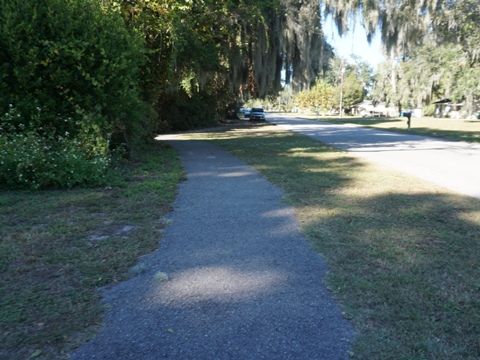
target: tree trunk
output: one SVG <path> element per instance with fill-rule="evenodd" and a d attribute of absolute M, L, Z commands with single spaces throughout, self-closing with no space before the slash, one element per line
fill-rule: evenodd
<path fill-rule="evenodd" d="M 237 101 L 234 101 L 227 106 L 226 113 L 226 119 L 235 120 L 239 119 L 237 113 Z"/>

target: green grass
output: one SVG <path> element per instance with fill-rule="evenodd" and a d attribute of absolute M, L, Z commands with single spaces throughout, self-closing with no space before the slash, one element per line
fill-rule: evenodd
<path fill-rule="evenodd" d="M 196 138 L 215 142 L 254 166 L 268 179 L 283 189 L 286 202 L 294 206 L 304 234 L 311 240 L 312 247 L 324 256 L 330 271 L 325 281 L 343 309 L 344 315 L 353 322 L 358 333 L 354 345 L 354 358 L 362 359 L 480 359 L 480 201 L 458 195 L 424 182 L 373 165 L 305 137 L 280 130 L 276 126 L 249 124 L 221 132 L 190 135 Z M 124 167 L 124 184 L 100 189 L 30 192 L 0 191 L 0 359 L 64 359 L 68 351 L 83 343 L 99 329 L 105 309 L 101 306 L 99 289 L 129 278 L 128 271 L 140 256 L 157 248 L 161 229 L 166 227 L 161 218 L 170 208 L 178 183 L 185 177 L 176 155 L 169 147 L 160 146 L 144 154 L 142 161 Z"/>
<path fill-rule="evenodd" d="M 0 359 L 64 359 L 68 351 L 87 340 L 99 328 L 105 309 L 101 306 L 99 289 L 129 278 L 128 269 L 137 262 L 139 256 L 155 250 L 158 246 L 161 229 L 165 227 L 162 218 L 170 209 L 178 184 L 185 176 L 175 152 L 168 147 L 157 143 L 150 151 L 145 152 L 140 160 L 133 164 L 124 164 L 122 168 L 123 178 L 121 187 L 114 185 L 100 189 L 77 189 L 62 191 L 0 191 Z"/>
<path fill-rule="evenodd" d="M 418 135 L 435 137 L 447 140 L 456 141 L 462 141 L 476 143 L 480 142 L 480 120 L 464 120 L 458 119 L 436 118 L 422 117 L 424 118 L 412 118 L 410 132 L 407 128 L 407 120 L 405 117 L 393 118 L 363 118 L 346 116 L 342 118 L 320 117 L 317 120 L 340 124 L 353 124 L 385 130 Z M 316 117 L 308 116 L 304 117 L 308 119 L 316 119 Z"/>
<path fill-rule="evenodd" d="M 263 176 L 283 189 L 286 202 L 294 206 L 304 234 L 310 239 L 314 249 L 323 255 L 330 271 L 325 281 L 342 307 L 345 317 L 352 321 L 358 333 L 354 345 L 354 357 L 358 359 L 480 359 L 480 202 L 475 199 L 461 196 L 416 179 L 371 164 L 305 137 L 280 130 L 274 126 L 247 127 L 241 127 L 222 132 L 190 135 L 197 139 L 208 140 L 222 146 L 257 169 Z"/>

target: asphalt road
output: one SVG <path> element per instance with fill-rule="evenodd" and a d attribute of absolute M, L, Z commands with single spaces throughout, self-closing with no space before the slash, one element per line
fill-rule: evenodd
<path fill-rule="evenodd" d="M 340 125 L 296 118 L 292 116 L 278 116 L 272 114 L 267 117 L 267 121 L 278 125 L 288 130 L 303 134 L 368 160 L 425 180 L 461 194 L 473 197 L 480 198 L 480 146 L 474 144 L 441 140 L 420 136 L 396 133 L 360 127 L 353 125 Z"/>
<path fill-rule="evenodd" d="M 282 203 L 282 192 L 257 174 L 255 170 L 223 150 L 205 142 L 178 140 L 174 137 L 169 140 L 179 152 L 189 180 L 181 184 L 173 209 L 167 219 L 170 223 L 160 241 L 160 248 L 155 252 L 142 258 L 137 268 L 138 275 L 104 293 L 104 302 L 110 306 L 102 331 L 89 342 L 72 354 L 72 359 L 129 359 L 156 360 L 164 358 L 187 360 L 254 359 L 336 360 L 349 359 L 350 341 L 355 335 L 351 324 L 342 317 L 340 309 L 322 282 L 327 270 L 321 257 L 310 249 L 307 240 L 301 235 L 292 208 Z"/>

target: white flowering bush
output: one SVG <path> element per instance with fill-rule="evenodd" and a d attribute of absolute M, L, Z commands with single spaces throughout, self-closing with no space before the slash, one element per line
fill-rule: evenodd
<path fill-rule="evenodd" d="M 47 188 L 68 188 L 76 186 L 92 186 L 104 184 L 106 180 L 106 175 L 111 165 L 111 156 L 107 146 L 109 142 L 98 137 L 93 141 L 84 141 L 83 137 L 93 137 L 86 132 L 72 139 L 67 132 L 63 136 L 46 134 L 45 130 L 27 130 L 23 123 L 16 127 L 11 126 L 11 120 L 21 117 L 13 107 L 9 112 L 0 118 L 0 183 L 9 188 L 34 189 Z"/>

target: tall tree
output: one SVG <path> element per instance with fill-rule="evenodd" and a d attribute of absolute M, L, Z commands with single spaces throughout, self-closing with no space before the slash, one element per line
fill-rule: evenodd
<path fill-rule="evenodd" d="M 340 96 L 342 96 L 342 107 L 347 108 L 362 101 L 364 97 L 363 89 L 362 85 L 354 72 L 350 72 L 345 78 L 343 82 L 340 87 L 336 88 L 335 95 L 335 104 L 339 104 L 340 100 Z"/>
<path fill-rule="evenodd" d="M 334 97 L 335 89 L 329 84 L 325 80 L 318 79 L 315 84 L 311 89 L 302 91 L 297 94 L 294 99 L 294 103 L 297 107 L 313 110 L 314 109 L 321 111 L 329 110 L 334 104 Z"/>
<path fill-rule="evenodd" d="M 340 2 L 336 0 L 326 0 L 325 12 L 333 16 L 340 32 L 347 31 L 350 17 L 358 15 L 362 17 L 369 38 L 379 31 L 384 45 L 389 54 L 392 48 L 398 54 L 404 53 L 422 43 L 422 41 L 432 36 L 443 42 L 454 42 L 460 44 L 463 50 L 468 52 L 472 61 L 479 61 L 480 45 L 479 41 L 480 30 L 477 26 L 480 14 L 480 3 L 476 0 L 375 0 L 369 1 L 347 0 Z"/>
<path fill-rule="evenodd" d="M 122 9 L 125 19 L 130 26 L 144 33 L 151 60 L 145 71 L 144 81 L 147 89 L 155 89 L 151 96 L 161 117 L 166 118 L 166 108 L 169 116 L 175 108 L 189 108 L 193 97 L 210 98 L 224 104 L 238 96 L 263 97 L 269 94 L 277 94 L 284 81 L 296 90 L 307 89 L 312 85 L 318 74 L 325 71 L 328 63 L 325 59 L 333 55 L 330 46 L 325 42 L 321 28 L 319 1 L 287 0 L 234 0 L 226 1 L 214 0 L 192 1 L 164 0 L 111 0 Z M 221 111 L 221 105 L 213 105 L 214 112 Z M 190 109 L 193 116 L 201 112 Z M 212 114 L 212 104 L 209 103 L 210 118 Z M 205 101 L 198 101 L 195 106 L 200 106 Z"/>

